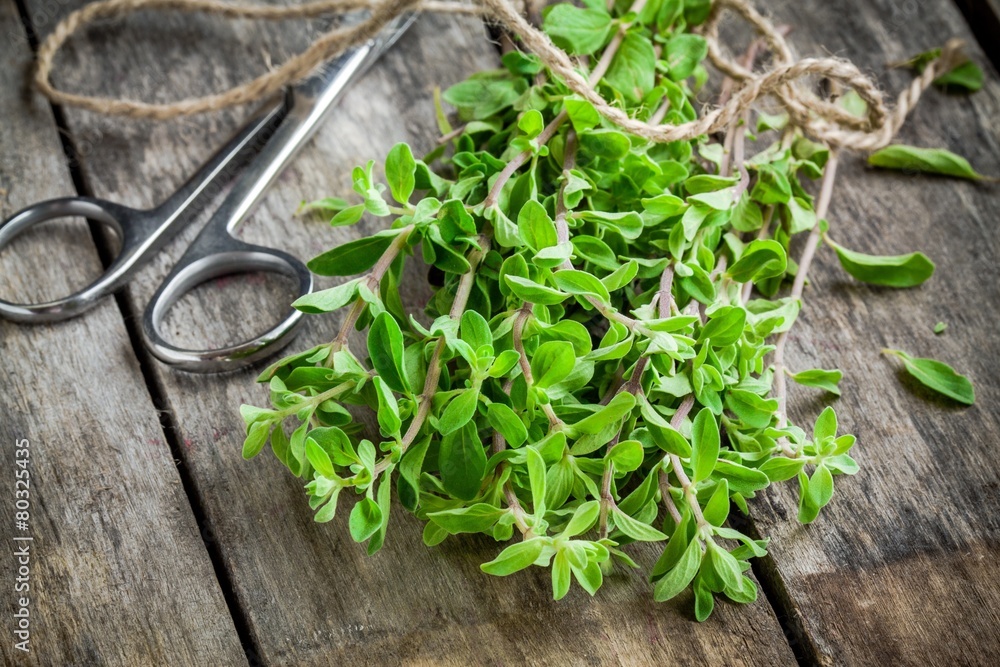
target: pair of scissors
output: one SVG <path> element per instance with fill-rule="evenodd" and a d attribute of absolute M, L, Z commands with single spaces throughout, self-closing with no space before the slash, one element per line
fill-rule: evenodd
<path fill-rule="evenodd" d="M 86 287 L 66 297 L 42 303 L 20 304 L 0 300 L 0 317 L 27 323 L 51 322 L 72 318 L 95 306 L 99 300 L 121 288 L 141 266 L 164 247 L 175 234 L 195 217 L 198 201 L 247 158 L 256 153 L 223 201 L 151 298 L 141 322 L 144 343 L 161 362 L 192 372 L 219 372 L 239 368 L 268 356 L 290 342 L 303 314 L 291 308 L 282 322 L 256 338 L 222 348 L 199 350 L 181 348 L 166 341 L 159 331 L 166 313 L 181 296 L 206 281 L 229 274 L 262 271 L 285 275 L 296 282 L 299 296 L 312 292 L 312 274 L 300 260 L 280 250 L 246 243 L 232 236 L 237 226 L 249 215 L 266 191 L 312 135 L 352 81 L 361 76 L 405 31 L 416 17 L 404 14 L 393 21 L 375 38 L 326 63 L 316 74 L 287 90 L 280 104 L 251 120 L 189 180 L 163 203 L 149 210 L 137 210 L 104 200 L 80 196 L 48 200 L 27 207 L 0 224 L 0 248 L 31 226 L 56 218 L 80 216 L 110 227 L 121 240 L 121 251 L 102 276 Z"/>

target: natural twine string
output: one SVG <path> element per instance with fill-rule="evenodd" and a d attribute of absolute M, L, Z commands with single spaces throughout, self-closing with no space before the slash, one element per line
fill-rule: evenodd
<path fill-rule="evenodd" d="M 708 44 L 708 57 L 715 67 L 741 85 L 725 104 L 692 121 L 678 125 L 645 122 L 629 117 L 623 110 L 607 102 L 590 86 L 584 69 L 522 15 L 523 6 L 515 0 L 382 0 L 319 0 L 296 6 L 233 5 L 217 0 L 101 0 L 73 12 L 60 22 L 39 48 L 35 81 L 42 93 L 55 103 L 83 108 L 100 113 L 138 118 L 164 119 L 216 110 L 269 97 L 287 85 L 307 76 L 318 64 L 372 38 L 395 17 L 406 12 L 425 12 L 481 15 L 519 37 L 524 47 L 538 56 L 555 76 L 563 80 L 569 89 L 592 104 L 600 114 L 625 131 L 658 143 L 685 140 L 726 129 L 764 95 L 774 95 L 799 127 L 814 138 L 840 148 L 872 151 L 889 143 L 926 88 L 940 75 L 962 61 L 961 42 L 955 39 L 944 46 L 940 57 L 932 63 L 901 93 L 892 109 L 888 109 L 876 84 L 849 61 L 833 57 L 795 59 L 781 31 L 744 0 L 715 0 L 709 19 L 700 29 Z M 77 31 L 96 20 L 122 17 L 139 10 L 198 12 L 233 18 L 276 20 L 365 11 L 368 18 L 354 26 L 335 28 L 321 35 L 305 50 L 277 68 L 253 80 L 217 94 L 162 104 L 78 94 L 57 90 L 50 80 L 57 51 Z M 718 24 L 727 9 L 739 15 L 759 34 L 772 54 L 772 67 L 761 73 L 753 72 L 723 54 L 718 41 Z M 806 76 L 824 77 L 854 91 L 867 103 L 867 116 L 860 118 L 794 84 Z"/>

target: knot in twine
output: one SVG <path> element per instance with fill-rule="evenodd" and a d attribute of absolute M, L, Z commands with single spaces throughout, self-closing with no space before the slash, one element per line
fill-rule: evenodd
<path fill-rule="evenodd" d="M 781 31 L 744 0 L 715 0 L 707 21 L 698 29 L 708 43 L 708 57 L 715 67 L 740 85 L 726 103 L 685 124 L 650 123 L 635 119 L 601 97 L 592 86 L 581 65 L 524 18 L 522 0 L 317 0 L 296 6 L 233 5 L 219 0 L 101 0 L 73 12 L 61 21 L 41 45 L 37 53 L 36 86 L 54 103 L 78 107 L 104 114 L 160 120 L 222 109 L 270 97 L 286 86 L 307 76 L 317 65 L 376 36 L 387 23 L 405 12 L 425 12 L 482 16 L 513 34 L 575 93 L 592 104 L 603 117 L 626 132 L 656 142 L 688 140 L 728 128 L 742 117 L 761 96 L 774 95 L 796 124 L 814 138 L 835 147 L 859 150 L 873 150 L 888 145 L 921 95 L 934 79 L 964 61 L 961 40 L 952 40 L 897 99 L 892 109 L 888 109 L 876 84 L 849 61 L 833 57 L 795 59 Z M 122 17 L 140 10 L 198 12 L 227 17 L 271 20 L 305 18 L 362 11 L 368 16 L 356 25 L 334 28 L 322 34 L 307 49 L 268 73 L 220 93 L 163 104 L 77 94 L 56 89 L 50 79 L 58 49 L 77 31 L 96 20 Z M 770 68 L 759 74 L 721 53 L 718 37 L 718 24 L 726 10 L 733 11 L 749 23 L 773 55 Z M 858 117 L 795 84 L 805 76 L 819 76 L 853 90 L 867 103 L 866 117 Z"/>

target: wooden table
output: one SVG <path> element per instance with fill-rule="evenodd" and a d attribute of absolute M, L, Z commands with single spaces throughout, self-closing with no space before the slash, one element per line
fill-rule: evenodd
<path fill-rule="evenodd" d="M 771 554 L 754 569 L 766 594 L 748 608 L 722 604 L 706 624 L 693 621 L 689 597 L 657 605 L 641 576 L 614 574 L 594 600 L 577 589 L 555 604 L 541 570 L 501 580 L 482 575 L 477 566 L 497 550 L 485 541 L 454 539 L 431 551 L 421 544 L 418 523 L 398 513 L 384 551 L 369 559 L 347 534 L 345 511 L 331 525 L 315 525 L 299 484 L 270 455 L 243 462 L 238 405 L 266 400 L 251 371 L 207 378 L 173 371 L 152 360 L 138 342 L 136 320 L 152 291 L 199 227 L 194 224 L 126 289 L 85 316 L 59 325 L 26 327 L 0 321 L 0 430 L 5 508 L 13 495 L 14 444 L 28 438 L 32 454 L 31 654 L 13 649 L 14 559 L 3 558 L 3 657 L 5 664 L 74 665 L 550 664 L 629 665 L 997 664 L 1000 654 L 1000 410 L 1000 253 L 997 187 L 867 171 L 860 158 L 846 157 L 830 217 L 844 243 L 862 251 L 892 253 L 922 249 L 939 263 L 935 277 L 922 288 L 895 292 L 865 287 L 846 278 L 829 251 L 822 251 L 789 352 L 793 367 L 842 367 L 846 375 L 837 409 L 846 430 L 858 434 L 861 474 L 838 485 L 836 499 L 814 526 L 795 523 L 793 493 L 777 489 L 751 502 L 751 529 L 772 538 Z M 248 110 L 157 123 L 126 121 L 51 106 L 26 85 L 33 46 L 17 15 L 43 35 L 82 0 L 0 0 L 0 216 L 42 198 L 83 192 L 144 208 L 160 201 L 203 161 Z M 425 16 L 358 86 L 280 181 L 240 234 L 306 258 L 380 223 L 364 221 L 360 230 L 336 230 L 290 216 L 301 200 L 348 192 L 350 168 L 404 140 L 425 151 L 436 138 L 431 92 L 497 63 L 497 52 L 477 20 Z M 777 20 L 794 25 L 793 42 L 803 54 L 835 53 L 873 71 L 960 35 L 988 74 L 984 90 L 968 98 L 930 92 L 903 132 L 902 141 L 960 151 L 982 172 L 1000 176 L 1000 81 L 951 2 L 780 0 L 763 4 Z M 150 99 L 215 91 L 243 80 L 301 50 L 323 25 L 293 22 L 274 25 L 145 14 L 80 34 L 60 61 L 56 80 L 63 87 Z M 4 295 L 52 296 L 97 274 L 111 247 L 107 235 L 72 225 L 44 233 L 60 240 L 60 253 L 40 253 L 40 234 L 20 240 L 0 258 Z M 175 307 L 170 325 L 178 341 L 213 344 L 229 340 L 248 320 L 276 318 L 285 287 L 263 279 L 212 283 Z M 885 345 L 943 359 L 973 377 L 979 397 L 976 406 L 960 410 L 934 398 L 878 355 Z M 312 316 L 296 346 L 325 340 L 337 318 Z M 799 417 L 814 416 L 823 405 L 804 391 L 792 399 Z M 902 88 L 909 76 L 896 70 L 881 80 L 888 91 Z M 990 2 L 960 2 L 996 22 Z M 17 531 L 5 515 L 0 534 L 9 545 Z M 944 336 L 931 333 L 937 320 L 950 324 Z M 181 327 L 190 318 L 205 325 L 196 331 Z"/>

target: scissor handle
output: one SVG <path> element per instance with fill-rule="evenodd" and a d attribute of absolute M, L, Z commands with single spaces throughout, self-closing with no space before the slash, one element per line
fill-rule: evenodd
<path fill-rule="evenodd" d="M 142 325 L 144 342 L 153 355 L 163 362 L 183 370 L 195 372 L 220 372 L 238 369 L 268 356 L 289 343 L 301 321 L 303 312 L 291 309 L 282 321 L 266 332 L 249 340 L 221 348 L 203 350 L 182 348 L 166 341 L 160 330 L 167 311 L 185 294 L 204 282 L 227 275 L 260 271 L 282 274 L 296 281 L 299 296 L 311 293 L 313 285 L 312 274 L 300 260 L 280 250 L 246 243 L 232 237 L 223 228 L 211 226 L 206 227 L 160 286 L 145 310 Z"/>
<path fill-rule="evenodd" d="M 17 236 L 33 226 L 55 219 L 78 216 L 100 223 L 112 229 L 121 239 L 121 249 L 116 259 L 103 274 L 85 287 L 65 297 L 40 303 L 16 303 L 0 299 L 0 316 L 14 321 L 36 323 L 59 321 L 73 317 L 95 306 L 101 298 L 114 292 L 126 281 L 131 268 L 150 251 L 147 227 L 154 222 L 148 212 L 136 210 L 104 200 L 87 197 L 66 197 L 39 202 L 20 211 L 0 224 L 0 249 L 8 244 Z"/>

